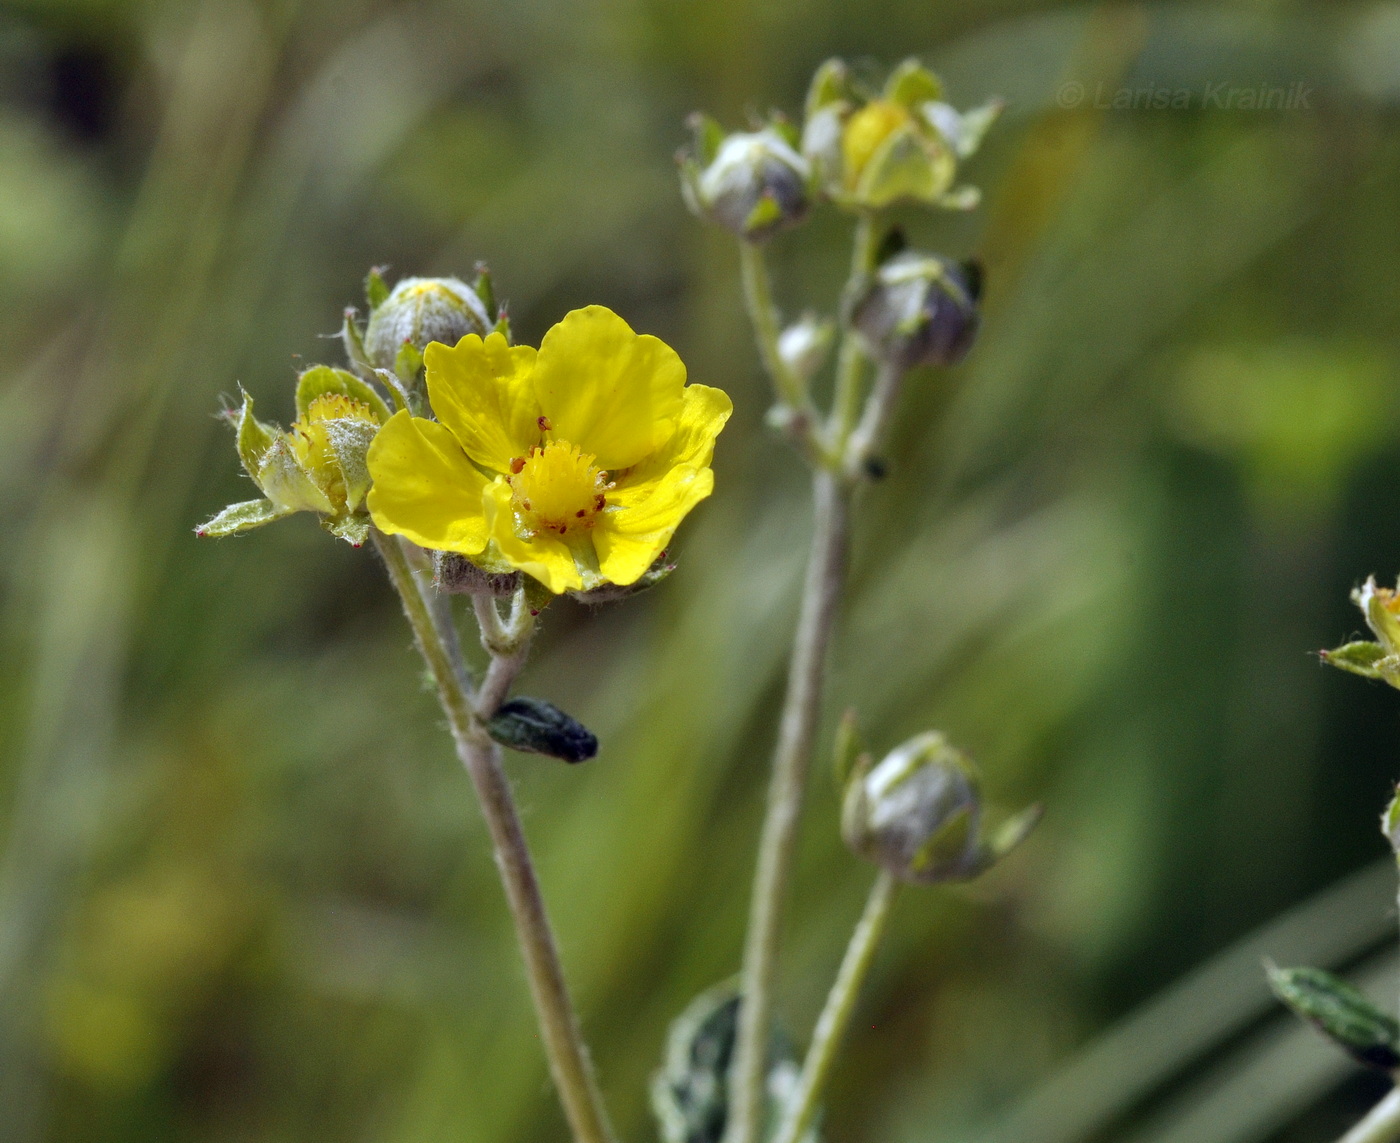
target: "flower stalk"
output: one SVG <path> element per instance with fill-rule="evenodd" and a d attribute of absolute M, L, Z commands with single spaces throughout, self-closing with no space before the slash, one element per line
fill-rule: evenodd
<path fill-rule="evenodd" d="M 836 979 L 815 1027 L 796 1091 L 791 1096 L 773 1143 L 798 1143 L 811 1124 L 832 1065 L 850 1022 L 862 986 L 884 932 L 901 884 L 888 870 L 881 870 L 873 885 L 862 915 L 852 935 Z"/>
<path fill-rule="evenodd" d="M 500 703 L 523 662 L 532 616 L 519 598 L 509 621 L 491 632 L 491 664 L 481 689 L 473 696 L 467 678 L 454 669 L 453 656 L 436 622 L 428 598 L 406 555 L 402 541 L 374 529 L 370 534 L 402 603 L 420 651 L 433 676 L 459 757 L 475 788 L 490 835 L 523 958 L 549 1064 L 575 1143 L 616 1143 L 573 1006 L 518 812 L 502 767 L 500 747 L 487 736 L 478 712 Z"/>

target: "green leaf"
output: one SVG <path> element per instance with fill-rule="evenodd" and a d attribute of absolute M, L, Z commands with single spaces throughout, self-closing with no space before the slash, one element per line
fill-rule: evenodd
<path fill-rule="evenodd" d="M 299 417 L 304 418 L 312 401 L 327 393 L 335 393 L 369 406 L 382 425 L 392 413 L 383 398 L 367 383 L 348 371 L 319 364 L 301 373 L 298 378 L 296 394 L 296 405 Z"/>
<path fill-rule="evenodd" d="M 909 58 L 896 67 L 887 80 L 884 92 L 884 98 L 914 109 L 927 102 L 940 100 L 942 96 L 942 86 L 937 76 L 914 58 Z"/>
<path fill-rule="evenodd" d="M 366 297 L 371 310 L 376 309 L 383 304 L 389 295 L 390 291 L 382 276 L 381 268 L 375 266 L 368 273 L 365 279 L 364 286 Z"/>
<path fill-rule="evenodd" d="M 1376 1007 L 1363 993 L 1332 973 L 1309 967 L 1282 969 L 1266 963 L 1266 971 L 1272 991 L 1296 1014 L 1319 1030 L 1359 1063 L 1388 1072 L 1400 1066 L 1400 1023 Z"/>
<path fill-rule="evenodd" d="M 263 424 L 255 419 L 253 399 L 245 391 L 241 391 L 244 403 L 236 416 L 236 447 L 245 471 L 256 481 L 264 457 L 281 435 L 281 431 L 274 426 Z"/>
<path fill-rule="evenodd" d="M 593 758 L 597 752 L 598 744 L 596 736 L 574 718 L 545 700 L 521 696 L 504 702 L 486 725 L 487 733 L 497 742 L 520 751 L 545 755 L 571 763 L 577 763 Z"/>
<path fill-rule="evenodd" d="M 1320 652 L 1321 660 L 1329 665 L 1368 678 L 1379 679 L 1383 676 L 1377 665 L 1386 657 L 1386 651 L 1379 643 L 1366 641 L 1355 641 L 1329 651 Z"/>
<path fill-rule="evenodd" d="M 708 989 L 693 1000 L 670 1027 L 661 1069 L 653 1076 L 651 1105 L 659 1124 L 662 1143 L 719 1143 L 725 1131 L 728 1109 L 728 1082 L 741 999 L 737 980 L 730 980 Z M 781 1119 L 782 1103 L 795 1088 L 800 1072 L 789 1042 L 775 1033 L 770 1040 L 769 1057 L 773 1061 L 768 1075 L 765 1138 L 771 1139 Z M 818 1127 L 814 1124 L 803 1137 L 802 1143 L 816 1143 Z"/>
<path fill-rule="evenodd" d="M 359 548 L 368 540 L 371 521 L 368 516 L 356 514 L 339 517 L 322 517 L 322 526 L 330 533 L 348 542 L 354 547 Z"/>
<path fill-rule="evenodd" d="M 210 520 L 196 528 L 196 535 L 200 537 L 221 537 L 235 534 L 270 523 L 291 514 L 293 510 L 280 508 L 265 498 L 233 504 L 227 507 Z"/>

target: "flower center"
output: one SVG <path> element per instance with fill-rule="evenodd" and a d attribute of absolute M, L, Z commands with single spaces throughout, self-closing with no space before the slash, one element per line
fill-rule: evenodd
<path fill-rule="evenodd" d="M 553 440 L 533 449 L 527 456 L 515 458 L 511 463 L 510 483 L 517 512 L 532 529 L 552 531 L 562 535 L 574 530 L 591 528 L 597 515 L 606 504 L 605 492 L 612 487 L 607 472 L 596 467 L 595 457 L 564 441 Z"/>
<path fill-rule="evenodd" d="M 843 130 L 842 145 L 846 181 L 853 186 L 866 165 L 881 145 L 892 133 L 911 121 L 912 117 L 906 106 L 887 100 L 876 100 L 869 103 L 850 117 Z"/>

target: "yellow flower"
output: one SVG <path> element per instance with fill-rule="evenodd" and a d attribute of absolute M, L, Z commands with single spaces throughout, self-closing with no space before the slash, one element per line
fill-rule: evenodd
<path fill-rule="evenodd" d="M 655 337 L 638 334 L 604 306 L 573 311 L 547 333 L 539 349 L 510 345 L 500 333 L 466 336 L 454 347 L 432 343 L 425 353 L 427 390 L 436 422 L 397 412 L 381 430 L 369 452 L 369 508 L 375 525 L 431 549 L 462 553 L 491 570 L 519 568 L 555 592 L 634 583 L 653 564 L 686 514 L 713 489 L 712 456 L 715 438 L 733 410 L 728 396 L 717 388 L 685 384 L 685 367 L 675 352 Z"/>

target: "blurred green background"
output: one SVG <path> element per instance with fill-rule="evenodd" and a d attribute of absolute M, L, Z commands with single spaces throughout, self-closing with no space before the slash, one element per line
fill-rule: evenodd
<path fill-rule="evenodd" d="M 807 519 L 800 465 L 761 425 L 767 397 L 739 302 L 733 243 L 684 213 L 671 159 L 692 108 L 735 124 L 772 106 L 798 111 L 810 70 L 835 53 L 877 70 L 915 53 L 942 72 L 959 107 L 1000 93 L 1010 109 L 966 174 L 987 193 L 977 213 L 906 218 L 915 241 L 987 265 L 985 330 L 964 367 L 911 382 L 886 481 L 864 497 L 826 724 L 851 703 L 876 748 L 935 725 L 980 759 L 996 802 L 1046 801 L 1048 819 L 1026 849 L 974 888 L 907 894 L 863 1002 L 826 1117 L 828 1138 L 853 1143 L 1194 1143 L 1331 1139 L 1383 1090 L 1297 1031 L 1266 998 L 1259 957 L 1326 962 L 1394 995 L 1393 880 L 1374 821 L 1399 770 L 1397 695 L 1321 668 L 1308 654 L 1361 628 L 1346 592 L 1362 577 L 1400 572 L 1400 118 L 1400 4 L 1239 3 L 1090 6 L 995 0 L 532 0 L 389 3 L 384 0 L 0 0 L 0 1102 L 0 1143 L 530 1140 L 563 1138 L 482 826 L 379 568 L 301 516 L 240 540 L 196 543 L 192 525 L 249 491 L 216 410 L 239 383 L 286 423 L 296 369 L 340 354 L 330 335 L 368 268 L 467 275 L 484 258 L 527 342 L 574 306 L 599 301 L 680 349 L 694 380 L 727 388 L 737 409 L 716 454 L 717 490 L 679 535 L 680 572 L 649 597 L 602 610 L 556 605 L 522 685 L 579 715 L 604 743 L 597 761 L 576 769 L 517 755 L 509 760 L 587 1031 L 624 1137 L 653 1138 L 644 1093 L 669 1021 L 696 992 L 735 970 Z M 871 876 L 837 841 L 835 788 L 815 780 L 779 998 L 785 1025 L 805 1039 Z M 772 247 L 786 310 L 831 306 L 845 263 L 848 221 L 828 211 Z M 1210 105 L 1206 89 L 1300 84 L 1309 106 L 1259 112 Z M 1190 91 L 1190 109 L 1104 109 L 1118 89 Z"/>

